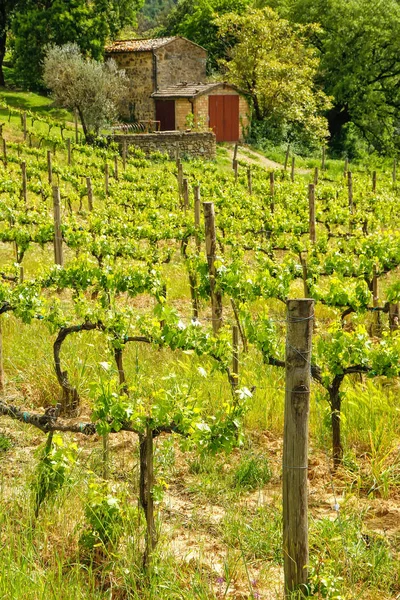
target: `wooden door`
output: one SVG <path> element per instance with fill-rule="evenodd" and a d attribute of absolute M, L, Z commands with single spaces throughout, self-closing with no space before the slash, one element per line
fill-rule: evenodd
<path fill-rule="evenodd" d="M 171 131 L 175 130 L 175 100 L 156 100 L 156 120 L 160 122 L 160 131 Z"/>
<path fill-rule="evenodd" d="M 215 132 L 217 142 L 226 141 L 238 141 L 239 137 L 239 95 L 209 95 L 209 125 Z"/>

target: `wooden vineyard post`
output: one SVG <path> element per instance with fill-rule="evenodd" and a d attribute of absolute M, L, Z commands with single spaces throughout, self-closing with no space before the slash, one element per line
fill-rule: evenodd
<path fill-rule="evenodd" d="M 400 323 L 400 303 L 390 303 L 389 306 L 389 323 L 390 329 L 391 331 L 395 331 L 399 329 Z"/>
<path fill-rule="evenodd" d="M 88 202 L 88 210 L 91 211 L 93 210 L 93 193 L 91 177 L 86 177 L 87 190 Z"/>
<path fill-rule="evenodd" d="M 2 144 L 3 150 L 3 159 L 4 167 L 7 168 L 7 144 L 5 139 L 3 138 Z"/>
<path fill-rule="evenodd" d="M 107 197 L 109 194 L 109 168 L 108 163 L 105 163 L 105 193 Z"/>
<path fill-rule="evenodd" d="M 153 497 L 154 477 L 154 458 L 153 435 L 151 428 L 147 424 L 145 435 L 141 434 L 140 439 L 140 502 L 145 514 L 146 524 L 146 545 L 143 564 L 145 568 L 149 567 L 152 553 L 156 545 L 157 540 L 156 535 L 156 531 L 154 519 L 154 501 Z"/>
<path fill-rule="evenodd" d="M 372 190 L 375 194 L 376 191 L 377 181 L 377 172 L 375 171 L 373 171 L 372 176 Z"/>
<path fill-rule="evenodd" d="M 397 163 L 396 159 L 394 159 L 393 164 L 392 176 L 393 184 L 394 185 L 396 184 L 397 174 Z"/>
<path fill-rule="evenodd" d="M 379 306 L 379 283 L 377 271 L 377 267 L 374 263 L 373 268 L 372 286 L 373 304 L 373 308 L 375 309 L 373 313 L 373 323 L 371 332 L 373 336 L 379 336 L 381 333 L 381 328 L 380 311 L 376 310 Z"/>
<path fill-rule="evenodd" d="M 69 137 L 67 140 L 67 149 L 68 161 L 68 165 L 71 165 L 72 161 L 71 148 L 71 141 Z"/>
<path fill-rule="evenodd" d="M 349 169 L 349 163 L 348 158 L 345 159 L 344 172 L 344 177 L 346 177 L 348 173 Z"/>
<path fill-rule="evenodd" d="M 275 184 L 275 180 L 274 171 L 271 171 L 270 174 L 270 186 L 271 206 L 271 212 L 274 212 L 274 202 Z"/>
<path fill-rule="evenodd" d="M 311 242 L 314 243 L 316 242 L 316 228 L 315 205 L 315 184 L 309 184 L 309 233 Z"/>
<path fill-rule="evenodd" d="M 233 166 L 234 174 L 235 184 L 237 184 L 238 178 L 238 161 L 236 158 L 233 162 Z"/>
<path fill-rule="evenodd" d="M 189 206 L 189 192 L 188 179 L 184 178 L 182 182 L 183 194 L 183 205 L 185 213 L 188 210 Z"/>
<path fill-rule="evenodd" d="M 222 297 L 220 292 L 216 291 L 216 269 L 215 265 L 216 257 L 216 232 L 215 223 L 214 202 L 203 202 L 203 206 L 205 223 L 206 251 L 210 284 L 211 295 L 212 317 L 213 333 L 217 334 L 222 324 Z"/>
<path fill-rule="evenodd" d="M 179 198 L 181 198 L 183 193 L 183 167 L 180 159 L 178 157 L 177 162 L 177 174 L 178 186 L 178 190 Z"/>
<path fill-rule="evenodd" d="M 295 178 L 295 158 L 293 155 L 291 163 L 291 181 L 294 182 Z"/>
<path fill-rule="evenodd" d="M 239 329 L 237 325 L 232 326 L 232 370 L 233 384 L 235 388 L 238 386 L 239 378 Z"/>
<path fill-rule="evenodd" d="M 58 186 L 53 186 L 53 199 L 54 221 L 54 246 L 55 264 L 63 266 L 62 234 L 61 229 L 61 216 L 60 193 Z"/>
<path fill-rule="evenodd" d="M 248 190 L 250 197 L 252 194 L 252 174 L 251 169 L 249 166 L 247 169 L 247 176 Z"/>
<path fill-rule="evenodd" d="M 289 158 L 290 150 L 290 144 L 288 144 L 285 156 L 284 169 L 284 171 L 287 171 L 288 162 Z"/>
<path fill-rule="evenodd" d="M 347 175 L 348 179 L 348 202 L 350 214 L 353 214 L 354 210 L 353 199 L 353 187 L 352 172 L 348 171 Z"/>
<path fill-rule="evenodd" d="M 194 216 L 196 233 L 195 236 L 195 242 L 197 254 L 199 254 L 201 250 L 201 242 L 199 234 L 200 228 L 201 209 L 200 204 L 200 186 L 196 185 L 194 188 Z"/>
<path fill-rule="evenodd" d="M 321 170 L 324 171 L 325 171 L 326 153 L 326 149 L 324 145 L 322 148 L 322 153 Z"/>
<path fill-rule="evenodd" d="M 127 151 L 127 144 L 126 140 L 123 140 L 122 152 L 123 168 L 124 172 L 126 169 Z"/>
<path fill-rule="evenodd" d="M 315 167 L 314 176 L 314 185 L 318 185 L 319 179 L 319 171 L 318 167 Z"/>
<path fill-rule="evenodd" d="M 75 140 L 76 144 L 79 144 L 79 139 L 78 120 L 78 112 L 76 108 L 74 113 L 75 127 Z"/>
<path fill-rule="evenodd" d="M 52 185 L 52 159 L 51 152 L 49 149 L 47 152 L 47 161 L 48 175 L 48 179 L 49 185 Z"/>
<path fill-rule="evenodd" d="M 286 383 L 284 422 L 283 464 L 283 540 L 285 597 L 289 598 L 293 592 L 307 585 L 309 560 L 308 539 L 308 431 L 311 373 L 310 365 L 313 324 L 314 301 L 310 299 L 287 300 Z"/>
<path fill-rule="evenodd" d="M 235 161 L 237 161 L 238 148 L 239 144 L 237 143 L 235 143 L 233 157 L 232 167 L 234 170 L 235 166 Z"/>
<path fill-rule="evenodd" d="M 118 162 L 118 158 L 116 154 L 114 157 L 114 177 L 117 182 L 119 179 Z"/>
<path fill-rule="evenodd" d="M 24 201 L 26 205 L 27 202 L 27 182 L 26 165 L 26 161 L 22 161 L 21 165 L 22 179 L 22 198 Z"/>

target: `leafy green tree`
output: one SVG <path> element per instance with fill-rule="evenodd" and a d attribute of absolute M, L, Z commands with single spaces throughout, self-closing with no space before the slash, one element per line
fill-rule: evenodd
<path fill-rule="evenodd" d="M 327 134 L 326 121 L 322 114 L 329 106 L 329 98 L 314 84 L 319 62 L 316 52 L 307 42 L 307 38 L 316 31 L 313 27 L 293 26 L 270 8 L 264 9 L 251 9 L 242 15 L 230 13 L 216 19 L 220 37 L 230 46 L 227 59 L 222 59 L 221 64 L 229 81 L 248 93 L 252 100 L 255 118 L 259 121 L 264 121 L 271 129 L 278 125 L 287 130 L 289 134 L 296 137 L 301 133 L 306 135 L 310 140 L 324 138 Z"/>
<path fill-rule="evenodd" d="M 381 152 L 389 152 L 400 145 L 398 132 L 400 113 L 400 3 L 396 0 L 272 0 L 267 4 L 275 4 L 280 13 L 295 22 L 302 23 L 319 23 L 322 28 L 313 35 L 313 43 L 320 53 L 321 58 L 319 76 L 326 93 L 334 97 L 334 105 L 328 116 L 331 135 L 340 143 L 343 139 L 343 130 L 347 128 L 349 123 L 354 123 L 367 141 Z"/>
<path fill-rule="evenodd" d="M 0 3 L 0 86 L 5 86 L 5 81 L 3 69 L 3 64 L 5 56 L 6 51 L 7 39 L 8 32 L 11 24 L 12 18 L 19 4 L 19 0 L 2 0 Z"/>
<path fill-rule="evenodd" d="M 88 141 L 92 141 L 99 133 L 102 127 L 116 118 L 118 114 L 118 107 L 126 95 L 127 89 L 126 78 L 124 72 L 118 70 L 115 62 L 111 60 L 103 63 L 90 59 L 85 59 L 80 52 L 77 44 L 67 44 L 63 46 L 53 46 L 48 49 L 44 61 L 43 76 L 45 85 L 51 90 L 57 103 L 66 108 L 77 110 L 80 118 L 85 136 Z"/>
<path fill-rule="evenodd" d="M 143 0 L 21 0 L 13 19 L 12 26 L 14 38 L 13 52 L 16 72 L 21 83 L 30 88 L 37 88 L 41 86 L 42 64 L 46 46 L 50 44 L 62 45 L 71 42 L 76 43 L 84 54 L 98 60 L 103 56 L 105 41 L 109 38 L 114 38 L 123 25 L 135 22 L 136 14 Z"/>
<path fill-rule="evenodd" d="M 208 67 L 209 73 L 218 69 L 218 60 L 226 56 L 226 44 L 225 40 L 218 36 L 218 27 L 215 22 L 216 18 L 227 13 L 232 13 L 243 14 L 249 5 L 251 0 L 180 0 L 168 16 L 166 23 L 159 31 L 159 35 L 181 35 L 191 40 L 205 48 L 208 52 Z"/>

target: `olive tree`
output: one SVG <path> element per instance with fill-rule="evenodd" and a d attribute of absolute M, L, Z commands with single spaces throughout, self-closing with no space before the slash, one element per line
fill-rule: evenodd
<path fill-rule="evenodd" d="M 56 101 L 60 106 L 77 111 L 79 115 L 86 140 L 91 142 L 99 133 L 101 128 L 115 120 L 119 113 L 119 109 L 126 98 L 128 89 L 127 79 L 124 71 L 118 70 L 116 63 L 112 59 L 104 63 L 92 59 L 83 57 L 77 44 L 68 44 L 61 46 L 54 45 L 48 48 L 44 58 L 43 71 L 43 79 L 45 84 L 51 91 Z"/>

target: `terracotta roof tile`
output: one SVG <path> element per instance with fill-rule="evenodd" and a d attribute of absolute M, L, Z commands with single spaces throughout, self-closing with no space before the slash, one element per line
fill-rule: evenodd
<path fill-rule="evenodd" d="M 187 97 L 191 98 L 208 92 L 217 87 L 224 85 L 228 85 L 228 87 L 235 87 L 228 84 L 224 84 L 223 82 L 203 83 L 190 83 L 184 82 L 179 84 L 169 86 L 157 91 L 152 94 L 152 97 L 157 98 Z"/>
<path fill-rule="evenodd" d="M 151 51 L 160 47 L 174 40 L 178 36 L 169 37 L 146 39 L 142 39 L 124 40 L 116 41 L 111 44 L 105 48 L 106 53 L 125 52 L 132 52 Z"/>

